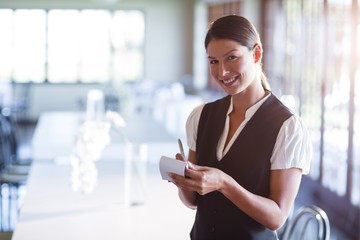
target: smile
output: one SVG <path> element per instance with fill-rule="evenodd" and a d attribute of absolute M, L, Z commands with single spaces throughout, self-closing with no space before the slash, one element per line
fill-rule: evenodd
<path fill-rule="evenodd" d="M 229 84 L 234 83 L 232 82 L 236 81 L 237 77 L 235 77 L 225 80 L 223 80 L 224 84 L 228 85 Z"/>

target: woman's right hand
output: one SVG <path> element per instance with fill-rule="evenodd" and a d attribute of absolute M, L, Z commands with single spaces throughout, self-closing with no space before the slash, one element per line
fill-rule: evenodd
<path fill-rule="evenodd" d="M 210 167 L 202 166 L 197 165 L 189 161 L 186 167 L 185 172 L 185 176 L 181 176 L 173 173 L 169 173 L 173 183 L 180 189 L 187 192 L 196 192 L 201 195 L 204 195 L 211 192 L 219 190 L 224 179 L 226 179 L 227 175 L 219 169 Z M 177 160 L 186 161 L 182 155 L 183 154 L 177 153 L 175 157 Z"/>

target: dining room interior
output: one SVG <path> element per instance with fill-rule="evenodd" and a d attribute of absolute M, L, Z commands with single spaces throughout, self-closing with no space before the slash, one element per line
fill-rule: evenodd
<path fill-rule="evenodd" d="M 263 46 L 263 69 L 270 83 L 272 91 L 286 106 L 303 119 L 312 138 L 313 156 L 309 175 L 303 175 L 299 191 L 289 218 L 279 232 L 280 239 L 295 221 L 297 215 L 302 210 L 316 213 L 315 219 L 302 224 L 294 239 L 356 240 L 360 237 L 360 0 L 106 0 L 0 0 L 0 208 L 0 240 L 115 239 L 188 239 L 196 212 L 183 205 L 173 184 L 161 178 L 159 163 L 161 156 L 173 158 L 179 152 L 178 139 L 182 140 L 186 156 L 188 149 L 185 125 L 191 110 L 202 104 L 226 95 L 210 76 L 204 40 L 209 24 L 220 17 L 231 14 L 241 15 L 251 20 L 259 31 Z"/>

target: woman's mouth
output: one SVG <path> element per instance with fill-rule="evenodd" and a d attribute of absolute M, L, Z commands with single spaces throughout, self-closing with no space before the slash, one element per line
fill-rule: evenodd
<path fill-rule="evenodd" d="M 221 81 L 224 83 L 224 85 L 229 86 L 233 84 L 231 83 L 234 83 L 237 79 L 237 77 L 232 77 L 234 78 L 230 78 L 225 80 L 225 79 Z"/>

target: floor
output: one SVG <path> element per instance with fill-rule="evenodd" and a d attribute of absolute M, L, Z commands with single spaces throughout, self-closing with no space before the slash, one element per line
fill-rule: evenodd
<path fill-rule="evenodd" d="M 189 239 L 188 235 L 192 225 L 195 213 L 193 210 L 188 209 L 184 206 L 182 204 L 178 198 L 176 188 L 171 184 L 160 179 L 156 158 L 157 160 L 159 156 L 149 156 L 150 161 L 148 163 L 148 189 L 141 197 L 141 201 L 134 200 L 134 204 L 129 208 L 129 217 L 126 226 L 130 238 L 130 233 L 136 233 L 130 239 L 140 239 L 135 237 L 137 235 L 141 236 L 141 231 L 132 227 L 140 225 L 137 223 L 142 223 L 142 227 L 146 228 L 146 220 L 150 221 L 154 220 L 160 223 L 158 229 L 148 230 L 152 232 L 163 232 L 167 234 L 152 236 L 158 239 L 168 239 L 169 233 L 166 231 L 171 231 L 171 236 L 175 237 L 170 239 L 177 239 L 181 240 L 185 239 Z M 34 123 L 26 123 L 18 126 L 18 131 L 20 138 L 21 148 L 22 154 L 27 155 L 30 150 L 29 146 L 35 125 Z M 347 240 L 348 238 L 336 228 L 332 227 L 331 230 L 331 240 Z M 299 207 L 299 203 L 296 203 L 295 210 Z M 26 190 L 22 192 L 25 197 L 26 195 Z M 174 142 L 174 148 L 176 148 L 176 142 Z M 138 219 L 142 219 L 140 222 Z"/>

